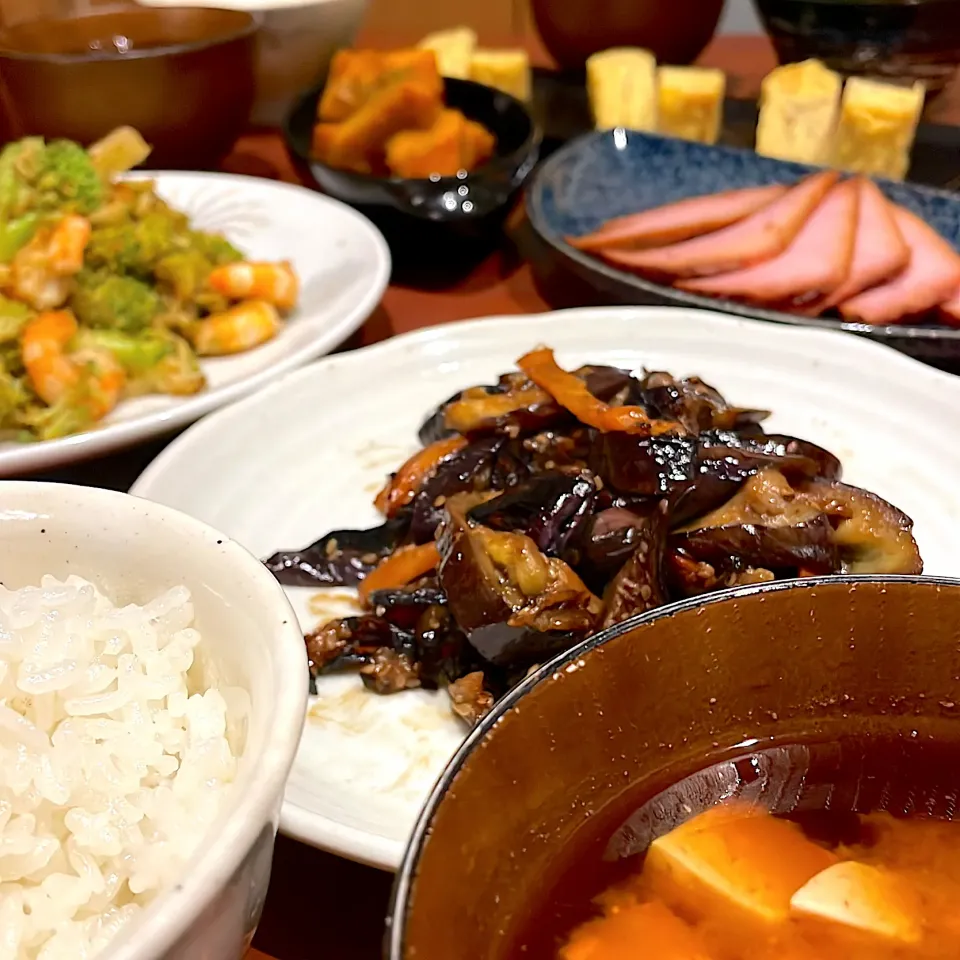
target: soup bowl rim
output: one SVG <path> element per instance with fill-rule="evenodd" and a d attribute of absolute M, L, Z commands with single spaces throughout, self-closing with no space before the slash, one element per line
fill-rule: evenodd
<path fill-rule="evenodd" d="M 255 35 L 263 23 L 264 16 L 262 12 L 224 8 L 194 7 L 187 2 L 183 7 L 176 7 L 177 12 L 195 12 L 205 15 L 224 15 L 237 21 L 237 26 L 229 30 L 219 31 L 210 36 L 194 40 L 171 41 L 132 50 L 122 54 L 112 50 L 88 50 L 75 53 L 43 52 L 19 50 L 6 44 L 5 37 L 7 30 L 0 29 L 0 59 L 43 64 L 81 64 L 111 62 L 123 62 L 162 58 L 200 52 L 246 39 Z M 143 7 L 139 10 L 107 12 L 66 19 L 71 20 L 86 20 L 126 13 L 142 14 L 156 8 Z"/>

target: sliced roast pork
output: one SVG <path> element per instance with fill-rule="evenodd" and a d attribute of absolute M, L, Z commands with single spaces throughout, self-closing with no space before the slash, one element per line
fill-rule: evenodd
<path fill-rule="evenodd" d="M 744 219 L 787 192 L 787 185 L 770 185 L 722 192 L 713 195 L 699 196 L 610 220 L 593 233 L 578 237 L 565 238 L 570 245 L 588 252 L 596 252 L 608 249 L 630 249 L 656 247 L 675 243 L 721 229 Z"/>
<path fill-rule="evenodd" d="M 845 301 L 838 306 L 844 319 L 874 324 L 892 324 L 927 312 L 950 300 L 960 286 L 960 257 L 950 244 L 921 219 L 902 207 L 893 206 L 895 221 L 910 251 L 910 260 L 906 268 L 891 280 Z"/>
<path fill-rule="evenodd" d="M 960 326 L 960 288 L 958 288 L 948 300 L 939 306 L 940 318 L 946 323 L 952 326 Z"/>
<path fill-rule="evenodd" d="M 866 290 L 892 279 L 905 268 L 910 258 L 910 252 L 898 228 L 892 206 L 874 182 L 859 177 L 856 182 L 860 195 L 858 225 L 851 267 L 845 281 L 831 293 L 806 306 L 802 311 L 808 315 L 816 316 Z"/>
<path fill-rule="evenodd" d="M 791 243 L 808 218 L 838 179 L 836 171 L 821 171 L 806 178 L 782 195 L 751 215 L 733 225 L 709 234 L 668 246 L 646 250 L 605 250 L 600 254 L 615 265 L 646 274 L 674 277 L 708 276 L 742 268 L 777 256 Z"/>
<path fill-rule="evenodd" d="M 780 255 L 747 268 L 713 276 L 682 281 L 676 285 L 688 291 L 760 303 L 780 304 L 829 293 L 846 280 L 851 264 L 858 219 L 857 215 L 859 192 L 855 181 L 847 180 L 835 185 L 809 217 L 792 242 Z"/>

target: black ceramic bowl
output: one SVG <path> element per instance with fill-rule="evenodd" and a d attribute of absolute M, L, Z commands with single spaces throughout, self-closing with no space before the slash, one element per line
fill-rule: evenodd
<path fill-rule="evenodd" d="M 430 179 L 409 179 L 369 176 L 337 169 L 311 158 L 310 151 L 321 86 L 301 97 L 285 124 L 285 135 L 290 152 L 323 191 L 361 210 L 382 228 L 394 253 L 400 255 L 419 247 L 421 255 L 425 244 L 432 251 L 449 250 L 450 245 L 486 246 L 498 236 L 512 203 L 539 158 L 541 134 L 524 105 L 514 98 L 492 88 L 469 81 L 446 78 L 445 95 L 448 106 L 462 111 L 468 117 L 481 123 L 496 136 L 496 152 L 491 161 L 476 170 L 459 176 Z"/>
<path fill-rule="evenodd" d="M 960 62 L 960 0 L 754 0 L 754 4 L 782 64 L 816 57 L 840 72 L 922 82 L 932 91 L 939 91 L 949 82 Z"/>

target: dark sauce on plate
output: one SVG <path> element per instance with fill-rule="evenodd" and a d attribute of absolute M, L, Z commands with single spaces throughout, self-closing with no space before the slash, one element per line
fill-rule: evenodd
<path fill-rule="evenodd" d="M 645 850 L 653 840 L 718 803 L 736 799 L 765 807 L 772 813 L 797 821 L 809 837 L 831 846 L 854 843 L 861 839 L 859 814 L 886 812 L 897 818 L 924 817 L 953 820 L 960 796 L 960 740 L 909 738 L 851 738 L 828 743 L 795 743 L 762 747 L 750 742 L 669 785 L 656 785 L 642 796 L 628 792 L 621 801 L 596 815 L 559 856 L 539 891 L 528 892 L 528 908 L 508 938 L 503 960 L 555 960 L 560 947 L 575 927 L 599 914 L 593 899 L 641 872 Z"/>

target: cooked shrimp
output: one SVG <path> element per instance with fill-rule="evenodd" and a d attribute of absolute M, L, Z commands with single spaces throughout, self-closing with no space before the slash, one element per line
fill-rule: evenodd
<path fill-rule="evenodd" d="M 265 301 L 284 311 L 292 309 L 296 303 L 299 292 L 299 281 L 290 263 L 237 262 L 216 268 L 210 274 L 208 282 L 212 289 L 231 299 L 242 300 L 251 298 Z"/>
<path fill-rule="evenodd" d="M 60 276 L 72 276 L 79 272 L 83 265 L 85 249 L 90 238 L 92 229 L 90 222 L 85 218 L 74 214 L 63 218 L 55 227 L 49 238 L 48 251 L 49 262 L 52 272 Z"/>
<path fill-rule="evenodd" d="M 50 266 L 46 238 L 38 235 L 16 254 L 10 268 L 10 275 L 6 289 L 14 298 L 26 303 L 34 309 L 40 311 L 50 310 L 62 306 L 68 298 L 73 288 L 72 277 L 54 274 Z"/>
<path fill-rule="evenodd" d="M 239 353 L 256 347 L 272 339 L 279 330 L 281 322 L 277 309 L 272 304 L 262 300 L 253 300 L 237 305 L 221 313 L 212 315 L 196 323 L 189 332 L 189 337 L 199 355 L 213 356 Z"/>
<path fill-rule="evenodd" d="M 7 288 L 13 296 L 39 311 L 47 311 L 64 305 L 73 288 L 72 278 L 83 266 L 84 254 L 91 232 L 90 222 L 79 216 L 67 216 L 51 229 L 41 230 L 14 256 Z"/>
<path fill-rule="evenodd" d="M 64 399 L 73 391 L 77 391 L 77 405 L 84 407 L 92 420 L 99 420 L 117 405 L 126 380 L 125 371 L 108 351 L 89 350 L 70 355 L 67 348 L 79 329 L 76 320 L 68 310 L 42 313 L 29 322 L 23 331 L 21 343 L 22 359 L 31 384 L 37 395 L 48 405 L 53 405 Z"/>

